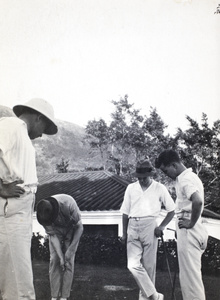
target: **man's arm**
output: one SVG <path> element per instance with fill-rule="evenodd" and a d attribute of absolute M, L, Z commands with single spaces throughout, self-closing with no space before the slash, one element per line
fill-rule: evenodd
<path fill-rule="evenodd" d="M 123 244 L 125 244 L 127 240 L 127 231 L 129 219 L 127 214 L 123 214 L 122 216 L 123 230 L 123 234 L 120 240 Z"/>
<path fill-rule="evenodd" d="M 56 252 L 60 260 L 60 265 L 63 271 L 65 270 L 64 254 L 63 254 L 60 242 L 58 238 L 55 234 L 51 234 L 50 236 L 49 234 L 50 240 L 50 241 Z"/>
<path fill-rule="evenodd" d="M 65 254 L 65 261 L 69 261 L 71 258 L 73 254 L 75 254 L 76 251 L 78 246 L 79 241 L 83 232 L 83 225 L 81 220 L 75 225 L 74 226 L 74 234 L 73 239 Z"/>
<path fill-rule="evenodd" d="M 172 219 L 175 213 L 174 210 L 169 212 L 168 212 L 166 216 L 159 226 L 155 228 L 155 236 L 158 237 L 162 236 L 163 232 L 163 231 L 167 225 Z"/>
<path fill-rule="evenodd" d="M 2 181 L 2 179 L 0 179 L 0 197 L 4 198 L 19 197 L 23 194 L 24 194 L 25 190 L 20 186 L 17 185 L 23 183 L 23 180 L 17 180 L 8 184 L 4 184 Z"/>
<path fill-rule="evenodd" d="M 190 199 L 192 202 L 192 209 L 191 218 L 190 220 L 186 219 L 180 218 L 178 224 L 179 228 L 186 228 L 188 229 L 194 227 L 194 226 L 199 218 L 201 214 L 202 206 L 203 202 L 201 197 L 200 196 L 198 192 L 194 192 L 190 198 Z"/>

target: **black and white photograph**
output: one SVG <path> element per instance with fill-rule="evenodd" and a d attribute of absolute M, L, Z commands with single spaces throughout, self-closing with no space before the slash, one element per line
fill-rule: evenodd
<path fill-rule="evenodd" d="M 219 300 L 220 266 L 220 41 L 220 0 L 16 0 L 0 0 L 0 300 Z"/>

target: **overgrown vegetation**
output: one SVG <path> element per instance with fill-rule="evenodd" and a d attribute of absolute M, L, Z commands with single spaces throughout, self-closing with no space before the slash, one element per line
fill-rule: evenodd
<path fill-rule="evenodd" d="M 89 121 L 86 127 L 86 138 L 90 145 L 93 152 L 91 152 L 92 156 L 96 153 L 101 159 L 103 168 L 116 173 L 121 176 L 130 177 L 130 174 L 133 170 L 137 160 L 149 157 L 154 160 L 157 156 L 158 152 L 167 147 L 176 145 L 176 140 L 169 135 L 165 133 L 166 126 L 161 118 L 158 114 L 155 108 L 151 108 L 150 117 L 142 116 L 139 109 L 135 109 L 133 104 L 128 103 L 128 95 L 118 101 L 112 101 L 112 103 L 115 107 L 115 111 L 111 114 L 112 120 L 109 126 L 107 124 L 104 119 Z"/>
<path fill-rule="evenodd" d="M 93 236 L 84 234 L 82 235 L 76 255 L 76 262 L 80 264 L 84 264 L 88 265 L 92 264 L 99 265 L 111 266 L 126 267 L 126 248 L 119 242 L 117 238 L 108 238 L 99 235 Z M 220 275 L 220 241 L 213 238 L 209 237 L 207 248 L 202 258 L 202 270 L 205 274 Z M 164 271 L 167 267 L 166 263 L 165 248 L 171 271 L 173 271 L 178 268 L 176 254 L 176 241 L 174 240 L 165 241 L 164 244 L 159 239 L 157 259 L 157 269 Z M 49 261 L 49 247 L 48 238 L 43 239 L 41 235 L 37 234 L 33 234 L 32 243 L 32 259 Z"/>
<path fill-rule="evenodd" d="M 69 160 L 65 160 L 62 156 L 60 163 L 56 164 L 56 169 L 58 173 L 67 173 L 68 171 L 69 164 Z"/>
<path fill-rule="evenodd" d="M 167 126 L 158 114 L 156 108 L 151 108 L 149 117 L 142 115 L 140 110 L 134 108 L 134 104 L 128 103 L 128 96 L 126 95 L 118 101 L 111 101 L 116 110 L 111 114 L 112 120 L 108 126 L 104 119 L 89 121 L 86 127 L 86 141 L 89 142 L 91 149 L 90 155 L 92 160 L 94 156 L 99 157 L 102 164 L 102 168 L 115 173 L 132 181 L 131 174 L 135 168 L 136 161 L 148 157 L 153 164 L 155 159 L 161 151 L 168 148 L 172 148 L 178 151 L 186 167 L 192 167 L 194 172 L 201 178 L 205 188 L 205 206 L 214 212 L 220 213 L 220 120 L 216 120 L 211 128 L 208 123 L 208 117 L 204 112 L 201 121 L 201 125 L 189 116 L 185 116 L 189 123 L 189 129 L 184 131 L 179 127 L 177 133 L 172 137 L 164 132 Z M 162 181 L 167 187 L 172 189 L 172 181 L 159 171 L 157 173 L 157 180 Z"/>

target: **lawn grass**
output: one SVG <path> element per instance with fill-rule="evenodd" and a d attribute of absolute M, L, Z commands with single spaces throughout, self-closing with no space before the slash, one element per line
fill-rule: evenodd
<path fill-rule="evenodd" d="M 134 300 L 138 299 L 138 288 L 130 272 L 125 268 L 120 268 L 105 266 L 87 265 L 75 264 L 75 275 L 72 287 L 71 295 L 69 299 L 74 300 Z M 38 261 L 33 261 L 34 283 L 36 292 L 37 300 L 50 300 L 50 292 L 48 270 L 48 262 Z M 219 288 L 220 278 L 215 276 L 210 276 L 204 275 L 203 279 L 206 291 L 206 300 L 219 300 Z M 157 271 L 156 288 L 157 286 L 158 291 L 165 295 L 165 300 L 171 300 L 171 292 L 172 290 L 168 273 L 164 271 Z M 176 300 L 182 300 L 182 299 L 178 276 L 177 275 L 175 292 Z"/>

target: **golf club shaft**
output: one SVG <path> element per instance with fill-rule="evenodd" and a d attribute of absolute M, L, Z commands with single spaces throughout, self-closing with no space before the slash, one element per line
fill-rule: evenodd
<path fill-rule="evenodd" d="M 172 279 L 169 263 L 167 253 L 165 243 L 163 237 L 164 236 L 161 236 L 161 240 L 163 245 L 165 256 L 167 266 L 170 280 L 172 288 L 172 299 L 173 300 L 173 299 L 176 300 L 175 294 L 174 289 L 175 291 L 175 286 L 173 281 Z M 176 274 L 175 275 L 176 277 Z"/>

